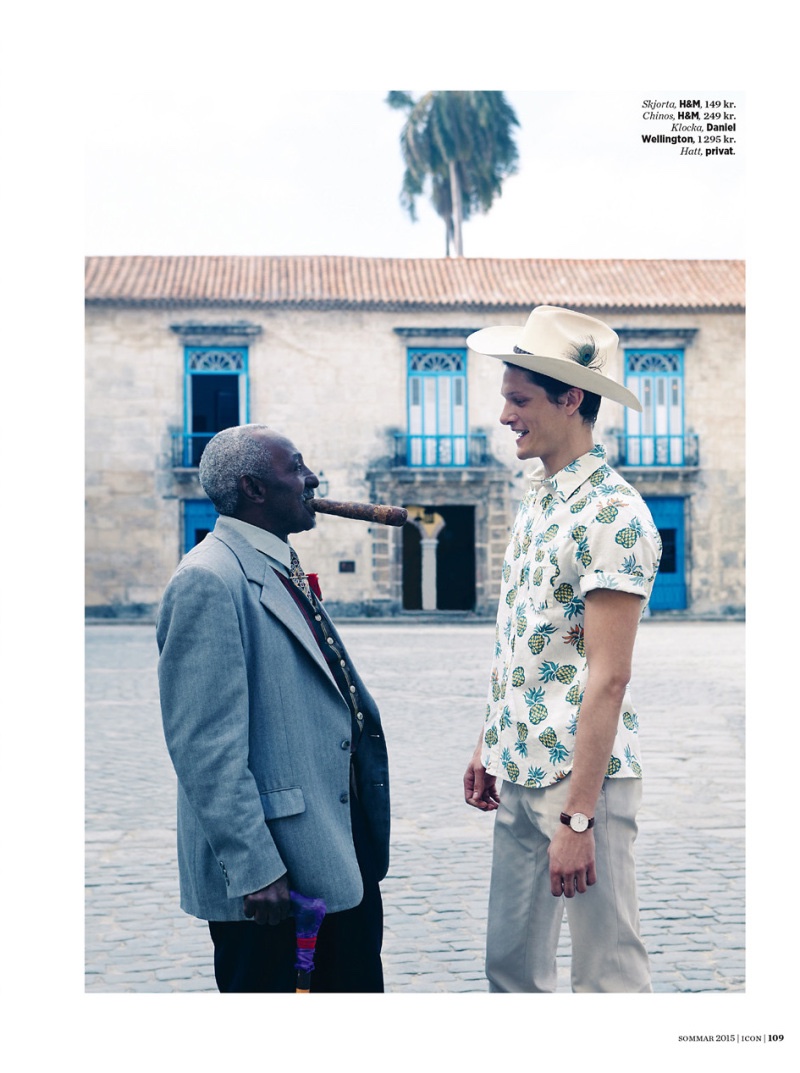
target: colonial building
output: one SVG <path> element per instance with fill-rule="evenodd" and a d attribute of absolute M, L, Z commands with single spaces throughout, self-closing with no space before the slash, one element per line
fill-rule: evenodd
<path fill-rule="evenodd" d="M 651 605 L 654 613 L 684 611 L 698 615 L 741 614 L 744 604 L 744 263 L 737 261 L 612 261 L 318 257 L 130 257 L 89 257 L 86 267 L 87 614 L 151 616 L 176 562 L 214 525 L 215 512 L 200 487 L 197 467 L 204 445 L 218 429 L 245 422 L 267 423 L 292 438 L 321 479 L 328 498 L 398 504 L 410 510 L 402 530 L 322 515 L 315 530 L 294 540 L 306 569 L 319 573 L 324 599 L 338 614 L 493 613 L 507 535 L 531 465 L 517 461 L 511 432 L 499 425 L 501 364 L 467 351 L 468 334 L 489 324 L 522 324 L 535 304 L 564 305 L 601 318 L 616 330 L 622 343 L 611 375 L 628 385 L 643 402 L 641 416 L 605 399 L 595 437 L 606 444 L 610 460 L 645 497 L 663 537 L 665 555 Z"/>

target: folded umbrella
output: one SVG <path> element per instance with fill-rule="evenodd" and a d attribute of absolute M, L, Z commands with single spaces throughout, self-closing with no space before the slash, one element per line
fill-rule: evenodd
<path fill-rule="evenodd" d="M 310 993 L 310 977 L 314 967 L 314 959 L 317 936 L 326 911 L 325 900 L 312 898 L 290 891 L 290 899 L 293 906 L 296 930 L 296 993 Z"/>

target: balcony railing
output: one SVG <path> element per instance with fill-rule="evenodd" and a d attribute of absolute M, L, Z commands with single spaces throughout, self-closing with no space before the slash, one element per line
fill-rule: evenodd
<path fill-rule="evenodd" d="M 172 433 L 172 468 L 197 468 L 204 448 L 216 433 L 211 431 L 204 433 Z"/>
<path fill-rule="evenodd" d="M 485 466 L 488 462 L 487 437 L 485 433 L 476 431 L 464 436 L 446 435 L 420 436 L 394 433 L 394 452 L 393 465 L 405 467 L 448 467 Z M 172 452 L 171 466 L 176 469 L 197 469 L 204 447 L 216 433 L 173 433 L 171 438 Z"/>
<path fill-rule="evenodd" d="M 699 463 L 699 439 L 696 433 L 686 433 L 679 435 L 664 435 L 644 434 L 630 435 L 618 430 L 613 430 L 609 435 L 607 441 L 609 461 L 611 465 L 648 468 L 655 467 L 697 467 Z"/>
<path fill-rule="evenodd" d="M 403 467 L 449 467 L 483 466 L 487 464 L 488 458 L 486 433 L 481 432 L 473 432 L 466 435 L 414 435 L 402 433 L 394 433 L 394 466 Z"/>

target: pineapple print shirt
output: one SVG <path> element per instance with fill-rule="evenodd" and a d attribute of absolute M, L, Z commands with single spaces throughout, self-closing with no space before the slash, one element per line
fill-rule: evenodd
<path fill-rule="evenodd" d="M 587 673 L 583 634 L 585 595 L 596 588 L 613 589 L 642 595 L 642 612 L 649 599 L 661 555 L 660 537 L 642 497 L 606 464 L 604 447 L 598 445 L 550 478 L 532 478 L 532 487 L 521 502 L 504 560 L 482 758 L 488 774 L 537 789 L 562 780 L 571 771 L 575 738 Z M 608 777 L 641 777 L 637 714 L 626 692 L 607 772 Z"/>

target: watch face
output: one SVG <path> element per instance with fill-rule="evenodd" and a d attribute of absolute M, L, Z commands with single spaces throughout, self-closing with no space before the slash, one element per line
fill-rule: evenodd
<path fill-rule="evenodd" d="M 570 827 L 577 832 L 582 832 L 588 829 L 589 823 L 588 817 L 580 813 L 576 813 L 572 815 L 570 822 Z"/>

